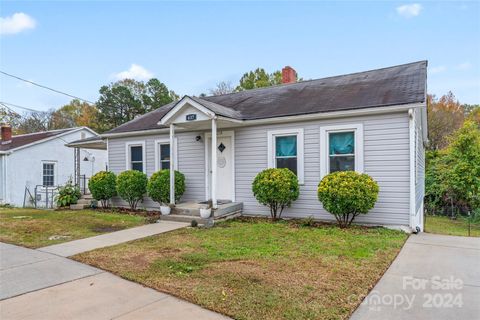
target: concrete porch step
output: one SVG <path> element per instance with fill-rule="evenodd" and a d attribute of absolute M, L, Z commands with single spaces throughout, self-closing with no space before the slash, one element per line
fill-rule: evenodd
<path fill-rule="evenodd" d="M 205 225 L 208 221 L 210 219 L 204 219 L 199 216 L 186 215 L 178 214 L 171 214 L 169 215 L 160 215 L 160 220 L 165 221 L 171 221 L 180 222 L 191 223 L 192 220 L 196 220 L 199 225 Z"/>
<path fill-rule="evenodd" d="M 77 204 L 90 205 L 91 205 L 92 199 L 80 198 L 82 199 L 77 200 Z"/>
<path fill-rule="evenodd" d="M 90 204 L 77 204 L 79 203 L 70 205 L 70 209 L 73 210 L 82 210 L 86 208 L 89 208 L 90 206 Z"/>

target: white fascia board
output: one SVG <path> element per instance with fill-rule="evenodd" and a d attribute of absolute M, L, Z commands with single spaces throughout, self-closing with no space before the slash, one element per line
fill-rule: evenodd
<path fill-rule="evenodd" d="M 33 146 L 39 144 L 47 142 L 69 134 L 77 132 L 84 129 L 87 129 L 93 133 L 97 136 L 99 135 L 92 130 L 86 127 L 79 127 L 72 130 L 67 131 L 63 133 L 56 135 L 40 140 L 21 146 L 13 149 L 9 150 L 11 152 L 16 151 Z"/>
<path fill-rule="evenodd" d="M 169 112 L 167 112 L 157 124 L 160 125 L 164 125 L 169 124 L 169 120 L 186 105 L 190 105 L 206 115 L 208 117 L 212 119 L 216 116 L 215 113 L 210 110 L 199 103 L 195 101 L 188 96 L 184 96 Z"/>
<path fill-rule="evenodd" d="M 133 131 L 114 133 L 109 133 L 101 134 L 102 139 L 103 138 L 117 138 L 135 136 L 151 135 L 158 134 L 167 133 L 169 132 L 169 128 L 162 128 L 160 129 L 155 129 L 143 130 Z"/>
<path fill-rule="evenodd" d="M 301 115 L 287 116 L 263 119 L 245 120 L 238 120 L 222 117 L 218 117 L 218 119 L 223 119 L 246 126 L 280 123 L 303 121 L 322 119 L 346 117 L 379 114 L 385 114 L 406 111 L 413 108 L 421 108 L 425 106 L 425 103 L 417 103 L 413 104 L 408 104 L 395 106 L 381 107 L 376 107 L 354 110 L 339 111 Z M 117 133 L 103 134 L 99 135 L 102 137 L 120 137 L 133 136 L 148 135 L 162 133 L 168 133 L 170 129 L 166 128 L 160 129 L 152 129 Z M 188 128 L 184 130 L 189 132 Z M 192 129 L 191 131 L 197 131 Z"/>

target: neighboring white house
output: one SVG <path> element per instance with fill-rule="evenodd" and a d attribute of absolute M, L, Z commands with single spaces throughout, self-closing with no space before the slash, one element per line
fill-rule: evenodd
<path fill-rule="evenodd" d="M 86 127 L 82 127 L 48 131 L 12 136 L 10 127 L 3 125 L 1 129 L 0 154 L 0 203 L 18 206 L 23 206 L 25 198 L 27 207 L 33 204 L 31 197 L 36 198 L 41 206 L 46 206 L 46 187 L 53 189 L 52 187 L 64 185 L 69 180 L 75 181 L 75 168 L 76 154 L 80 156 L 77 162 L 79 169 L 78 175 L 91 177 L 93 173 L 106 169 L 107 161 L 107 154 L 105 150 L 83 149 L 76 149 L 65 145 L 74 141 L 99 136 L 94 131 Z M 35 197 L 36 187 L 38 192 Z M 50 195 L 49 201 L 53 200 Z"/>
<path fill-rule="evenodd" d="M 176 168 L 186 176 L 186 190 L 180 201 L 201 202 L 212 200 L 214 209 L 220 199 L 241 204 L 245 215 L 269 214 L 268 208 L 259 204 L 252 193 L 251 186 L 255 176 L 264 169 L 274 167 L 287 167 L 297 174 L 300 184 L 300 197 L 284 212 L 283 217 L 311 217 L 330 221 L 334 217 L 324 210 L 317 197 L 317 187 L 321 179 L 330 172 L 341 170 L 353 170 L 367 173 L 378 182 L 380 190 L 377 205 L 366 215 L 360 215 L 355 222 L 368 224 L 403 226 L 423 230 L 424 162 L 424 145 L 427 140 L 426 94 L 427 60 L 403 65 L 320 79 L 296 82 L 296 72 L 289 66 L 282 70 L 283 85 L 215 96 L 201 97 L 187 96 L 135 119 L 101 135 L 108 147 L 109 169 L 117 174 L 128 169 L 141 170 L 149 176 L 161 168 Z M 158 204 L 145 196 L 142 207 L 158 209 Z M 121 206 L 126 204 L 116 197 L 114 203 Z M 174 198 L 171 188 L 171 204 Z"/>

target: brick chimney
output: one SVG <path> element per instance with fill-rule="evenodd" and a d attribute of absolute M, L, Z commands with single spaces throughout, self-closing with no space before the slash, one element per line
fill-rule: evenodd
<path fill-rule="evenodd" d="M 10 125 L 6 124 L 1 124 L 1 143 L 4 144 L 10 143 L 12 138 L 12 129 Z"/>
<path fill-rule="evenodd" d="M 297 81 L 297 74 L 295 70 L 291 67 L 289 66 L 287 66 L 282 69 L 282 83 L 285 84 L 289 83 L 293 83 Z"/>

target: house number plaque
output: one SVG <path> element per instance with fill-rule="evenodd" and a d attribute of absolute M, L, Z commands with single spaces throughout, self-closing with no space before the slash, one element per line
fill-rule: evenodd
<path fill-rule="evenodd" d="M 187 114 L 186 117 L 186 121 L 193 121 L 197 119 L 197 115 L 195 114 Z"/>

